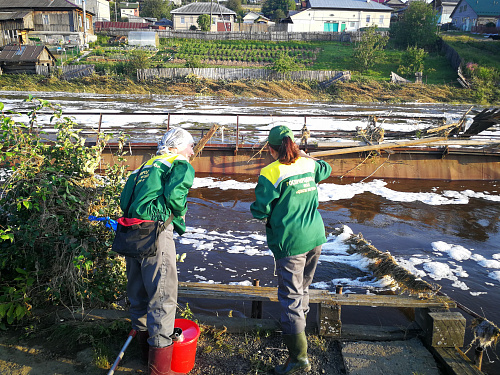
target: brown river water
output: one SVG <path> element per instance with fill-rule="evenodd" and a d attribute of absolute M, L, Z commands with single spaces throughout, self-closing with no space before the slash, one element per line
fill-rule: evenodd
<path fill-rule="evenodd" d="M 363 182 L 330 178 L 320 186 L 320 210 L 328 233 L 345 225 L 354 233 L 360 233 L 379 250 L 390 252 L 398 262 L 427 281 L 439 284 L 448 296 L 498 325 L 500 321 L 500 234 L 500 187 L 497 181 L 482 182 L 478 181 L 459 182 L 402 180 L 385 181 L 370 179 Z M 432 121 L 418 120 L 418 116 L 444 117 L 454 122 L 470 107 L 416 103 L 395 105 L 377 104 L 353 105 L 274 100 L 171 97 L 142 97 L 111 95 L 74 95 L 66 93 L 36 93 L 40 97 L 61 104 L 65 112 L 75 113 L 75 120 L 84 127 L 95 128 L 99 112 L 135 113 L 140 112 L 158 114 L 141 116 L 105 115 L 102 122 L 102 130 L 139 129 L 134 136 L 135 141 L 156 141 L 169 121 L 167 113 L 190 112 L 203 114 L 172 116 L 170 125 L 177 125 L 192 129 L 205 128 L 217 120 L 228 128 L 234 125 L 235 119 L 221 116 L 230 113 L 261 115 L 240 120 L 240 125 L 248 130 L 248 139 L 260 142 L 271 124 L 283 121 L 298 131 L 305 120 L 295 116 L 345 113 L 350 115 L 399 114 L 412 119 L 386 122 L 388 128 L 406 130 L 429 126 Z M 258 176 L 216 176 L 198 175 L 189 196 L 186 235 L 176 239 L 178 253 L 186 253 L 186 260 L 178 265 L 180 281 L 248 284 L 258 278 L 261 286 L 276 286 L 277 279 L 274 275 L 274 262 L 266 247 L 264 225 L 251 217 L 249 207 L 254 199 L 253 189 Z M 342 255 L 335 246 L 335 237 L 329 236 L 312 287 L 334 291 L 336 285 L 343 285 L 344 293 L 376 293 L 388 288 L 364 269 L 360 260 Z M 344 323 L 387 325 L 408 324 L 402 314 L 381 308 L 350 308 L 343 309 Z M 237 301 L 224 303 L 193 299 L 190 303 L 192 310 L 222 315 L 249 316 L 251 306 Z M 331 121 L 327 119 L 316 118 L 307 121 L 311 131 L 338 130 L 354 130 L 363 120 Z M 0 99 L 7 109 L 26 110 L 26 105 L 21 102 L 29 93 L 0 92 Z M 500 351 L 489 349 L 483 359 L 483 370 L 489 374 L 500 375 Z M 264 305 L 264 317 L 277 317 L 276 307 Z M 468 326 L 464 351 L 474 339 Z M 469 326 L 471 317 L 463 312 Z M 230 139 L 227 131 L 225 142 Z"/>

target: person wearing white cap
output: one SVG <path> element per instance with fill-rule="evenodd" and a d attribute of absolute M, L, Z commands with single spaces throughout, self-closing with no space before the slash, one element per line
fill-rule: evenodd
<path fill-rule="evenodd" d="M 173 349 L 172 339 L 177 301 L 177 277 L 175 244 L 173 238 L 174 231 L 181 235 L 186 231 L 185 218 L 188 192 L 194 181 L 194 169 L 188 161 L 193 154 L 193 137 L 183 128 L 171 128 L 158 143 L 157 155 L 145 163 L 141 168 L 131 173 L 121 194 L 120 205 L 124 213 L 124 217 L 136 221 L 159 221 L 168 224 L 163 231 L 158 234 L 156 255 L 144 258 L 126 257 L 127 279 L 127 293 L 130 304 L 132 326 L 137 332 L 143 361 L 147 361 L 150 375 L 162 375 L 171 373 L 170 369 Z"/>

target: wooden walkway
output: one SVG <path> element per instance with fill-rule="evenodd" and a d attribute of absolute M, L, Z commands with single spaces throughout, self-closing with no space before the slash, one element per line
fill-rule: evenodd
<path fill-rule="evenodd" d="M 430 298 L 420 298 L 416 296 L 398 295 L 376 295 L 354 294 L 333 294 L 323 290 L 309 289 L 310 303 L 346 306 L 398 307 L 419 308 L 435 308 L 448 309 L 457 307 L 455 301 L 443 296 L 438 296 Z M 250 301 L 261 301 L 278 302 L 276 287 L 262 287 L 203 283 L 189 282 L 179 282 L 179 287 L 178 292 L 180 297 L 219 299 Z"/>

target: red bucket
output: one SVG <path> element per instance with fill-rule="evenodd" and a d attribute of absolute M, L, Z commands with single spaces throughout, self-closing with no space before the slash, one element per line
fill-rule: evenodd
<path fill-rule="evenodd" d="M 195 322 L 185 319 L 175 319 L 174 327 L 182 330 L 183 341 L 174 341 L 174 342 L 171 366 L 171 370 L 177 373 L 186 374 L 194 367 L 197 344 L 198 338 L 200 334 L 200 328 Z"/>

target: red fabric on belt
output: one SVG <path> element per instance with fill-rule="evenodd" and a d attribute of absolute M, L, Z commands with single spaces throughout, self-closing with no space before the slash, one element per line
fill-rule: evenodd
<path fill-rule="evenodd" d="M 129 218 L 121 217 L 116 221 L 120 224 L 124 226 L 130 226 L 143 223 L 146 222 L 154 222 L 151 220 L 145 220 L 134 218 Z"/>

